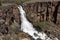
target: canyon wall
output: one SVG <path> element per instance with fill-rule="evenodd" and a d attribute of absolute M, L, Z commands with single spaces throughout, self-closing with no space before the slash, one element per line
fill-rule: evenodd
<path fill-rule="evenodd" d="M 47 21 L 52 22 L 56 24 L 60 24 L 60 11 L 59 13 L 60 9 L 60 2 L 56 1 L 58 2 L 41 2 L 31 3 L 27 3 L 23 5 L 24 9 L 25 10 L 27 14 L 27 18 L 34 23 L 35 22 Z"/>
<path fill-rule="evenodd" d="M 4 22 L 6 25 L 10 25 L 15 22 L 19 24 L 19 12 L 16 6 L 3 6 L 5 7 L 1 7 L 0 10 L 0 22 L 2 20 L 6 21 Z"/>
<path fill-rule="evenodd" d="M 36 22 L 45 22 L 48 21 L 48 24 L 46 23 L 47 25 L 43 25 L 42 27 L 41 26 L 43 23 L 41 23 L 41 25 L 40 26 L 37 26 L 37 29 L 39 29 L 39 30 L 41 29 L 49 35 L 49 34 L 53 34 L 55 36 L 60 39 L 60 26 L 59 27 L 55 25 L 55 24 L 57 24 L 60 25 L 60 2 L 35 2 L 35 3 L 25 3 L 21 5 L 23 6 L 23 8 L 26 11 L 26 15 L 27 15 L 26 17 L 27 17 L 28 20 L 32 23 L 35 24 Z M 5 6 L 2 5 L 2 7 L 0 6 L 0 36 L 1 34 L 9 34 L 9 33 L 13 33 L 12 28 L 11 28 L 13 25 L 14 27 L 18 27 L 19 26 L 20 27 L 20 24 L 21 22 L 20 22 L 20 14 L 19 14 L 19 11 L 16 5 L 10 5 L 8 4 L 8 5 L 6 5 L 4 4 Z M 21 33 L 23 35 L 20 31 L 16 31 L 16 29 L 14 30 L 14 32 L 17 32 L 15 34 Z M 15 35 L 13 34 L 15 38 Z M 24 34 L 24 37 L 26 34 Z M 50 22 L 52 22 L 51 24 Z M 36 27 L 35 25 L 34 27 Z M 44 28 L 43 26 L 45 26 Z M 55 24 L 52 24 L 55 23 Z M 19 37 L 19 38 L 21 38 Z M 39 24 L 38 24 L 39 25 Z M 41 27 L 41 28 L 40 27 Z M 14 28 L 13 28 L 14 29 Z M 8 36 L 7 36 L 8 37 Z M 22 38 L 23 38 L 23 37 Z"/>
<path fill-rule="evenodd" d="M 23 8 L 26 12 L 26 15 L 28 16 L 26 16 L 28 20 L 34 24 L 34 23 L 39 22 L 46 22 L 44 21 L 52 22 L 59 25 L 60 23 L 60 2 L 38 2 L 34 3 L 26 3 L 22 4 Z M 19 11 L 16 5 L 9 5 L 11 6 L 6 6 L 0 7 L 0 26 L 2 29 L 1 29 L 1 33 L 2 31 L 5 32 L 2 30 L 3 29 L 5 30 L 7 28 L 4 28 L 6 26 L 8 29 L 10 25 L 16 26 L 20 24 L 21 23 L 20 20 L 20 16 Z"/>
<path fill-rule="evenodd" d="M 52 22 L 56 24 L 60 24 L 60 2 L 37 2 L 33 3 L 26 3 L 22 4 L 23 7 L 26 12 L 28 20 L 32 22 L 33 23 L 38 22 L 47 21 Z M 0 7 L 0 19 L 4 19 L 5 20 L 5 24 L 10 25 L 12 23 L 16 23 L 20 24 L 20 19 L 19 14 L 20 16 L 18 8 L 16 7 L 18 6 L 13 5 L 11 6 Z"/>
<path fill-rule="evenodd" d="M 11 28 L 13 25 L 15 28 L 15 26 L 19 25 L 20 21 L 19 12 L 17 7 L 12 5 L 13 6 L 6 6 L 0 7 L 0 33 L 5 34 L 11 31 L 12 30 Z M 12 26 L 11 26 L 11 25 L 12 25 Z"/>
<path fill-rule="evenodd" d="M 60 2 L 56 1 L 58 2 L 40 2 L 30 3 L 26 3 L 22 4 L 23 7 L 26 12 L 27 16 L 25 16 L 29 19 L 28 20 L 32 22 L 32 23 L 45 21 L 52 22 L 56 24 L 60 24 Z M 20 19 L 19 14 L 20 16 L 19 11 L 16 5 L 10 5 L 12 6 L 8 6 L 0 7 L 0 20 L 1 18 L 0 22 L 0 24 L 2 19 L 4 23 L 4 24 L 8 25 L 12 25 L 10 24 L 15 23 L 20 24 Z"/>

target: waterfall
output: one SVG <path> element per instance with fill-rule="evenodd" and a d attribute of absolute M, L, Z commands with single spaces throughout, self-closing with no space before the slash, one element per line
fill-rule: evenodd
<path fill-rule="evenodd" d="M 33 39 L 34 38 L 36 40 L 40 39 L 43 40 L 59 40 L 56 38 L 52 38 L 54 39 L 49 38 L 44 32 L 38 32 L 36 29 L 35 31 L 35 27 L 34 29 L 32 24 L 33 23 L 31 23 L 27 20 L 25 11 L 23 10 L 22 6 L 19 5 L 18 8 L 20 12 L 21 16 L 20 14 L 21 20 L 21 30 L 26 33 L 30 35 L 30 37 L 31 35 Z"/>

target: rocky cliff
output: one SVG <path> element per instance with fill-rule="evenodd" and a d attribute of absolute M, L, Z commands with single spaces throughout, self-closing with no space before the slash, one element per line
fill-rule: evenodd
<path fill-rule="evenodd" d="M 14 20 L 19 23 L 19 13 L 17 7 L 9 6 L 5 7 L 2 7 L 0 10 L 0 12 L 1 16 L 0 14 L 1 19 L 5 19 L 5 21 L 8 21 L 8 22 L 5 23 L 7 24 L 8 23 L 9 26 L 9 22 L 10 21 L 14 22 Z M 17 20 L 16 21 L 16 19 L 17 19 Z"/>
<path fill-rule="evenodd" d="M 41 2 L 29 3 L 24 4 L 26 3 L 23 4 L 25 5 L 22 5 L 24 9 L 26 12 L 28 20 L 34 24 L 35 26 L 36 24 L 34 23 L 37 23 L 38 29 L 39 27 L 42 28 L 43 31 L 47 32 L 47 34 L 52 34 L 60 39 L 59 36 L 60 38 L 60 32 L 59 34 L 60 30 L 59 32 L 60 28 L 60 25 L 59 27 L 60 23 L 60 11 L 59 13 L 60 9 L 60 2 L 59 1 L 55 2 Z M 49 23 L 46 23 L 47 22 Z"/>
<path fill-rule="evenodd" d="M 22 5 L 24 9 L 26 12 L 28 20 L 29 20 L 33 23 L 36 22 L 40 22 L 45 21 L 52 22 L 56 24 L 60 24 L 60 18 L 59 20 L 60 15 L 59 17 L 60 13 L 59 10 L 60 12 L 60 2 L 37 2 L 35 3 L 26 3 Z M 0 15 L 1 13 L 0 18 L 1 16 L 0 20 L 1 18 L 3 20 L 4 18 L 5 24 L 9 25 L 16 22 L 17 23 L 19 24 L 20 23 L 19 19 L 20 20 L 19 14 L 19 10 L 18 10 L 17 6 L 15 6 L 11 5 L 11 6 L 0 7 Z"/>
<path fill-rule="evenodd" d="M 6 29 L 7 32 L 10 29 L 9 26 L 14 25 L 14 26 L 16 25 L 16 26 L 19 25 L 20 22 L 19 12 L 16 6 L 3 6 L 3 7 L 0 7 L 0 30 L 2 28 L 3 30 L 2 31 L 4 31 Z M 6 27 L 5 26 L 6 26 Z M 5 27 L 5 28 L 4 27 Z M 6 28 L 7 28 L 7 29 Z"/>
<path fill-rule="evenodd" d="M 57 2 L 36 2 L 36 3 L 24 3 L 24 4 L 22 4 L 23 7 L 26 12 L 27 16 L 26 16 L 30 22 L 33 23 L 35 27 L 35 23 L 39 23 L 38 25 L 38 28 L 39 28 L 39 26 L 42 28 L 43 31 L 44 31 L 48 34 L 50 33 L 59 38 L 60 37 L 60 31 L 59 30 L 60 30 L 60 26 L 58 27 L 55 24 L 59 25 L 60 24 L 60 2 L 57 1 Z M 2 34 L 7 34 L 10 33 L 11 30 L 13 29 L 11 27 L 15 27 L 17 26 L 20 25 L 20 14 L 19 14 L 19 11 L 16 5 L 4 6 L 3 7 L 0 7 L 0 33 L 2 33 Z M 16 34 L 19 34 L 20 35 L 19 33 L 20 33 L 20 31 L 13 30 L 16 32 Z M 44 22 L 48 22 L 48 23 L 43 24 Z M 44 27 L 41 27 L 43 25 Z M 42 24 L 41 22 L 43 22 Z M 40 23 L 39 23 L 40 22 Z M 41 23 L 41 24 L 40 23 Z M 39 30 L 40 30 L 40 29 Z M 23 34 L 22 34 L 23 35 Z M 16 35 L 15 35 L 16 36 Z"/>
<path fill-rule="evenodd" d="M 37 22 L 46 21 L 52 22 L 56 24 L 60 24 L 59 18 L 60 20 L 59 16 L 60 14 L 59 10 L 60 12 L 60 2 L 37 2 L 35 3 L 29 3 L 24 5 L 24 8 L 27 14 L 28 17 L 29 15 L 28 19 L 33 22 Z M 29 17 L 30 17 L 30 18 L 29 19 Z"/>

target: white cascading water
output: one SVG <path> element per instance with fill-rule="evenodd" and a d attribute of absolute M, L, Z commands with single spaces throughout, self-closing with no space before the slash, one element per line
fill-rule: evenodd
<path fill-rule="evenodd" d="M 43 32 L 39 32 L 34 29 L 32 24 L 27 20 L 25 11 L 23 10 L 22 6 L 19 5 L 18 8 L 19 9 L 21 16 L 20 14 L 21 20 L 21 30 L 26 33 L 30 35 L 31 36 L 33 37 L 31 38 L 35 38 L 33 39 L 38 40 L 39 37 L 41 40 L 59 40 L 56 38 L 51 39 Z M 37 35 L 34 35 L 35 34 Z"/>

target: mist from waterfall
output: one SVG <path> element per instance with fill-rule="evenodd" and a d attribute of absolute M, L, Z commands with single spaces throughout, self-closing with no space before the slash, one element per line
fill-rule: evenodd
<path fill-rule="evenodd" d="M 26 33 L 30 35 L 30 37 L 31 35 L 33 39 L 34 38 L 36 40 L 40 39 L 43 40 L 59 40 L 56 38 L 52 38 L 54 39 L 49 38 L 44 32 L 39 32 L 36 30 L 35 29 L 34 27 L 33 29 L 33 25 L 27 20 L 25 11 L 23 10 L 22 6 L 19 5 L 18 8 L 19 9 L 21 16 L 20 14 L 21 20 L 21 30 Z"/>

